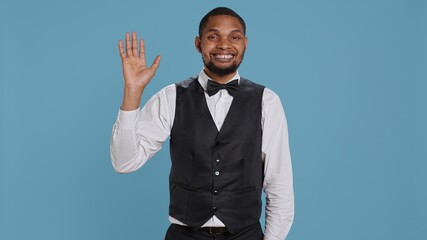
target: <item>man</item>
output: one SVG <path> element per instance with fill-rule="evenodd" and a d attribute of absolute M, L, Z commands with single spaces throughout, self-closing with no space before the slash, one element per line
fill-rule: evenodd
<path fill-rule="evenodd" d="M 126 173 L 137 170 L 160 149 L 165 140 L 170 136 L 170 149 L 172 164 L 170 176 L 170 203 L 169 212 L 171 225 L 166 234 L 165 240 L 209 239 L 276 240 L 285 238 L 293 222 L 294 204 L 291 162 L 288 144 L 287 126 L 283 109 L 279 97 L 271 90 L 241 77 L 238 72 L 238 68 L 243 59 L 247 47 L 246 26 L 242 18 L 231 9 L 221 7 L 212 10 L 200 21 L 199 34 L 195 39 L 195 47 L 202 57 L 204 68 L 197 76 L 166 87 L 152 97 L 140 111 L 139 107 L 142 93 L 155 74 L 160 62 L 158 55 L 150 67 L 146 66 L 143 40 L 139 40 L 139 52 L 136 33 L 126 33 L 126 50 L 120 39 L 119 46 L 125 84 L 123 102 L 113 132 L 111 142 L 111 154 L 113 166 L 117 172 Z M 261 193 L 264 188 L 266 195 L 266 227 L 263 235 L 259 221 L 261 210 Z"/>

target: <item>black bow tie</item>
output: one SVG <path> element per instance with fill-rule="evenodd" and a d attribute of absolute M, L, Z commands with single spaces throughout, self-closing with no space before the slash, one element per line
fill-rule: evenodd
<path fill-rule="evenodd" d="M 237 92 L 239 86 L 238 81 L 237 79 L 230 82 L 226 84 L 221 84 L 211 80 L 208 80 L 207 86 L 207 90 L 206 90 L 209 96 L 215 95 L 218 91 L 222 89 L 226 89 L 231 96 L 234 96 L 235 92 Z"/>

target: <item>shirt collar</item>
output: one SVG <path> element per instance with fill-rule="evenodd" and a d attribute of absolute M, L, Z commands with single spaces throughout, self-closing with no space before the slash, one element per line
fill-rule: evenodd
<path fill-rule="evenodd" d="M 206 91 L 207 85 L 208 80 L 213 80 L 209 78 L 205 72 L 204 69 L 202 69 L 198 76 L 198 80 L 203 89 Z M 238 70 L 235 75 L 229 80 L 228 79 L 227 83 L 233 80 L 237 79 L 240 84 L 240 76 L 238 72 Z"/>

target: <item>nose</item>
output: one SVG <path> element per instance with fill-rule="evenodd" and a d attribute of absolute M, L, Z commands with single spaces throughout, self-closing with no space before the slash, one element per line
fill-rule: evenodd
<path fill-rule="evenodd" d="M 229 49 L 231 46 L 230 42 L 228 38 L 221 38 L 217 45 L 217 48 L 222 49 Z"/>

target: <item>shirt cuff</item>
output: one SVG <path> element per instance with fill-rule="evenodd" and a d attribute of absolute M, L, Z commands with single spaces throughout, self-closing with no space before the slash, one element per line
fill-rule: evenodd
<path fill-rule="evenodd" d="M 125 111 L 120 109 L 119 110 L 117 121 L 117 127 L 121 129 L 127 129 L 134 128 L 138 117 L 139 116 L 140 108 L 137 108 L 137 109 L 129 111 Z"/>

